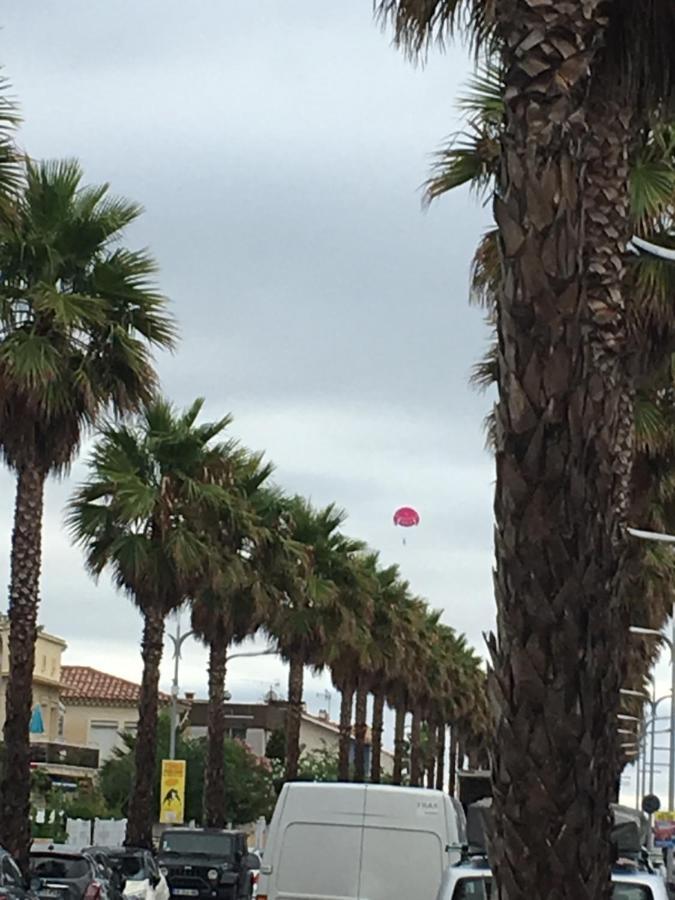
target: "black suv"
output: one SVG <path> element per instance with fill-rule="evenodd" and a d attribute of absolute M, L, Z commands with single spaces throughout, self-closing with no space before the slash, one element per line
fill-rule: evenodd
<path fill-rule="evenodd" d="M 174 828 L 164 832 L 161 837 L 158 852 L 159 865 L 168 882 L 172 898 L 196 898 L 200 900 L 249 900 L 252 896 L 252 881 L 251 872 L 260 865 L 256 856 L 248 853 L 246 835 L 240 832 L 205 829 L 180 829 Z"/>

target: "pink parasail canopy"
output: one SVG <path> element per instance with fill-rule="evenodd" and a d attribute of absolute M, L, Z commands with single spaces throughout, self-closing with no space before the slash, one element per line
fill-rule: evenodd
<path fill-rule="evenodd" d="M 394 514 L 393 521 L 396 526 L 405 527 L 407 528 L 419 525 L 420 517 L 417 511 L 411 507 L 400 507 Z"/>

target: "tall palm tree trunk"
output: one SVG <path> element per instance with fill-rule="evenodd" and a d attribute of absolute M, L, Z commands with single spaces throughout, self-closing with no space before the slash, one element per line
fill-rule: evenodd
<path fill-rule="evenodd" d="M 373 697 L 372 725 L 371 726 L 372 739 L 371 756 L 371 782 L 378 785 L 381 781 L 381 770 L 382 740 L 385 697 L 383 691 L 377 690 Z"/>
<path fill-rule="evenodd" d="M 610 897 L 609 804 L 612 793 L 616 754 L 615 726 L 625 622 L 620 584 L 625 553 L 622 513 L 630 438 L 626 433 L 625 321 L 621 285 L 621 224 L 615 233 L 615 214 L 599 228 L 604 212 L 589 205 L 587 173 L 589 71 L 603 35 L 602 0 L 565 4 L 555 0 L 498 2 L 498 27 L 504 40 L 505 118 L 495 216 L 499 227 L 503 274 L 498 315 L 499 382 L 495 549 L 498 638 L 490 643 L 494 669 L 491 686 L 495 716 L 492 861 L 499 900 L 605 900 Z M 597 230 L 612 249 L 593 272 L 584 227 L 598 215 Z M 625 187 L 620 167 L 610 201 L 620 203 Z M 600 161 L 608 173 L 615 157 Z"/>
<path fill-rule="evenodd" d="M 304 685 L 304 657 L 297 653 L 290 656 L 288 691 L 288 707 L 286 717 L 286 763 L 285 776 L 287 781 L 292 781 L 298 778 L 300 752 L 300 734 L 302 711 L 302 705 Z"/>
<path fill-rule="evenodd" d="M 221 636 L 209 643 L 208 687 L 209 691 L 208 718 L 208 737 L 203 804 L 205 827 L 224 828 L 227 823 L 224 762 L 224 744 L 226 728 L 225 713 L 225 685 L 229 639 Z"/>
<path fill-rule="evenodd" d="M 354 737 L 355 735 L 354 777 L 354 781 L 358 783 L 365 783 L 368 773 L 366 773 L 366 746 L 367 724 L 367 708 L 368 690 L 366 685 L 360 683 L 356 693 Z"/>
<path fill-rule="evenodd" d="M 443 723 L 438 725 L 437 734 L 437 753 L 436 774 L 435 789 L 443 791 L 445 787 L 445 766 L 446 744 L 446 734 L 447 730 L 446 725 Z"/>
<path fill-rule="evenodd" d="M 410 742 L 410 785 L 416 787 L 421 785 L 422 771 L 421 730 L 421 713 L 418 706 L 414 706 L 412 713 L 412 718 Z"/>
<path fill-rule="evenodd" d="M 129 805 L 125 841 L 126 846 L 152 849 L 152 827 L 157 818 L 154 794 L 157 752 L 157 735 L 160 664 L 162 657 L 165 621 L 161 611 L 151 608 L 144 612 L 144 625 L 142 641 L 142 652 L 143 670 L 139 703 L 139 716 L 136 735 L 134 779 Z"/>
<path fill-rule="evenodd" d="M 458 749 L 457 726 L 453 723 L 450 728 L 449 764 L 448 769 L 448 792 L 450 796 L 455 796 L 456 790 L 457 771 Z"/>
<path fill-rule="evenodd" d="M 428 789 L 433 789 L 435 786 L 437 747 L 437 727 L 434 721 L 427 721 L 428 744 L 427 742 L 425 765 L 426 771 L 426 785 Z"/>
<path fill-rule="evenodd" d="M 353 683 L 346 682 L 341 689 L 341 700 L 339 730 L 338 777 L 340 782 L 346 782 L 350 780 L 350 761 L 352 738 L 352 714 L 355 689 Z"/>
<path fill-rule="evenodd" d="M 28 859 L 31 843 L 30 804 L 30 743 L 29 730 L 32 711 L 32 691 L 39 598 L 43 505 L 45 474 L 34 467 L 25 466 L 18 474 L 10 563 L 9 642 L 9 674 L 6 691 L 6 715 L 4 727 L 4 762 L 0 801 L 0 843 L 17 861 L 24 872 L 28 873 Z"/>
<path fill-rule="evenodd" d="M 400 703 L 396 706 L 395 729 L 395 746 L 393 780 L 394 785 L 401 785 L 403 780 L 403 768 L 405 749 L 405 724 L 407 711 L 405 703 Z"/>

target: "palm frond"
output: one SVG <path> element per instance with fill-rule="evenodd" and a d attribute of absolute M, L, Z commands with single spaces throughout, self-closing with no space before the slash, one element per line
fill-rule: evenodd
<path fill-rule="evenodd" d="M 423 56 L 434 42 L 444 47 L 447 40 L 460 33 L 478 51 L 493 38 L 495 0 L 375 0 L 376 17 L 383 27 L 392 26 L 394 31 L 394 42 L 413 58 Z"/>

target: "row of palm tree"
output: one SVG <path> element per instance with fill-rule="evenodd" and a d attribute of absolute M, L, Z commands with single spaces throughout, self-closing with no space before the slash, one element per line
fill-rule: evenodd
<path fill-rule="evenodd" d="M 412 713 L 410 783 L 422 784 L 421 723 L 438 733 L 452 723 L 466 741 L 482 737 L 486 718 L 481 662 L 454 631 L 413 594 L 395 566 L 381 567 L 377 555 L 341 531 L 346 515 L 333 505 L 317 509 L 301 496 L 287 497 L 269 481 L 273 467 L 225 436 L 231 418 L 199 425 L 200 400 L 180 414 L 162 399 L 154 399 L 134 420 L 104 428 L 91 456 L 88 479 L 76 489 L 68 508 L 68 524 L 75 540 L 84 548 L 87 569 L 96 577 L 110 569 L 116 584 L 129 595 L 143 616 L 143 674 L 136 749 L 136 782 L 129 806 L 127 843 L 148 846 L 153 822 L 151 761 L 156 743 L 159 670 L 166 617 L 188 603 L 194 630 L 208 647 L 209 710 L 204 822 L 213 827 L 225 826 L 223 755 L 226 660 L 229 646 L 263 630 L 289 666 L 286 736 L 286 779 L 298 778 L 304 671 L 308 666 L 317 671 L 327 667 L 341 695 L 339 777 L 349 781 L 351 748 L 354 739 L 354 779 L 365 781 L 368 694 L 373 693 L 373 780 L 379 781 L 383 704 L 395 705 L 399 731 Z M 403 745 L 397 741 L 395 782 L 403 779 Z M 436 751 L 425 767 L 436 767 Z"/>
<path fill-rule="evenodd" d="M 479 661 L 462 640 L 413 594 L 395 566 L 383 567 L 375 553 L 343 533 L 344 513 L 332 504 L 318 510 L 300 496 L 287 496 L 270 481 L 274 467 L 230 437 L 231 417 L 201 422 L 202 399 L 180 412 L 160 396 L 152 350 L 173 349 L 178 329 L 154 280 L 156 268 L 150 255 L 123 247 L 124 232 L 142 212 L 136 204 L 111 196 L 107 185 L 88 187 L 76 160 L 38 164 L 17 151 L 12 140 L 17 110 L 5 99 L 0 105 L 0 445 L 3 457 L 18 479 L 11 559 L 9 656 L 3 774 L 0 790 L 0 841 L 25 869 L 30 845 L 30 757 L 29 728 L 39 597 L 43 497 L 46 478 L 67 472 L 85 435 L 97 431 L 85 481 L 77 487 L 67 509 L 67 527 L 84 552 L 86 569 L 96 578 L 106 572 L 141 612 L 143 669 L 135 757 L 135 782 L 129 804 L 127 844 L 151 846 L 159 677 L 167 617 L 189 603 L 193 629 L 208 647 L 209 717 L 204 819 L 211 826 L 225 825 L 223 758 L 225 677 L 228 646 L 264 630 L 289 665 L 286 778 L 297 778 L 304 671 L 327 667 L 342 694 L 340 774 L 349 779 L 352 732 L 355 743 L 354 777 L 364 779 L 368 694 L 373 694 L 373 780 L 378 780 L 384 703 L 395 706 L 399 733 L 412 713 L 410 781 L 418 784 L 442 753 L 422 755 L 422 725 L 444 739 L 448 722 L 467 748 L 483 736 L 484 689 Z M 397 740 L 397 781 L 403 778 L 403 741 Z M 358 713 L 352 729 L 353 697 Z"/>
<path fill-rule="evenodd" d="M 625 652 L 631 616 L 649 607 L 654 625 L 661 622 L 673 566 L 653 555 L 649 574 L 641 565 L 641 552 L 630 544 L 626 525 L 665 519 L 672 501 L 671 279 L 654 260 L 633 265 L 627 247 L 632 234 L 653 228 L 661 243 L 673 244 L 673 148 L 670 127 L 675 89 L 675 8 L 670 0 L 567 3 L 548 0 L 380 0 L 375 5 L 405 51 L 416 57 L 460 31 L 499 72 L 499 87 L 488 96 L 487 117 L 469 122 L 469 133 L 444 156 L 431 194 L 468 181 L 487 191 L 493 202 L 497 238 L 487 238 L 477 256 L 479 287 L 488 291 L 497 340 L 485 371 L 498 390 L 493 433 L 497 472 L 495 510 L 497 635 L 490 644 L 494 670 L 490 679 L 495 730 L 493 771 L 494 827 L 491 857 L 500 898 L 592 898 L 610 896 L 609 806 L 620 760 L 615 730 L 622 683 L 637 662 L 631 677 L 641 677 L 643 650 Z"/>

